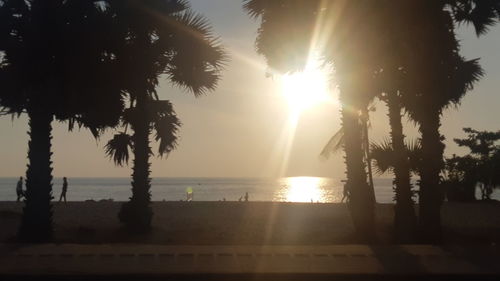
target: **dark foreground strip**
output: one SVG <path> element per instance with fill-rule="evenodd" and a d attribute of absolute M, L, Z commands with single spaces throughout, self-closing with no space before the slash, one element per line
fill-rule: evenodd
<path fill-rule="evenodd" d="M 341 281 L 439 281 L 445 280 L 462 281 L 499 281 L 500 275 L 451 275 L 447 274 L 431 275 L 424 274 L 418 275 L 391 275 L 375 274 L 371 275 L 319 274 L 180 274 L 138 275 L 128 274 L 126 275 L 50 275 L 37 276 L 29 275 L 0 275 L 0 280 L 11 281 L 32 281 L 45 280 L 64 281 L 68 280 L 83 281 L 137 281 L 141 280 L 146 281 L 242 281 Z"/>

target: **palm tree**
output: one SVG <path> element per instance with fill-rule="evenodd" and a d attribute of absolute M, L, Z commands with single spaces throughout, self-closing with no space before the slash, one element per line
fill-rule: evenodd
<path fill-rule="evenodd" d="M 422 153 L 422 160 L 425 164 L 420 171 L 419 222 L 421 238 L 425 242 L 439 242 L 441 238 L 441 229 L 440 210 L 443 199 L 443 193 L 440 188 L 440 172 L 444 169 L 443 153 L 444 149 L 443 138 L 439 132 L 440 124 L 440 117 L 444 109 L 453 104 L 458 104 L 467 91 L 479 80 L 483 73 L 476 60 L 466 60 L 459 55 L 459 44 L 454 34 L 455 22 L 458 18 L 453 12 L 457 3 L 474 1 L 438 1 L 429 3 L 415 2 L 412 8 L 413 12 L 406 15 L 408 21 L 414 22 L 413 27 L 404 41 L 409 45 L 413 46 L 411 51 L 406 53 L 402 59 L 406 78 L 401 88 L 404 96 L 403 103 L 410 117 L 418 123 L 421 135 Z M 421 16 L 425 14 L 426 20 Z M 440 41 L 439 45 L 433 43 Z"/>
<path fill-rule="evenodd" d="M 305 65 L 311 50 L 311 42 L 319 42 L 317 47 L 323 60 L 334 65 L 336 70 L 336 79 L 339 83 L 343 134 L 345 138 L 344 146 L 347 175 L 346 187 L 350 190 L 351 198 L 349 206 L 354 224 L 359 234 L 368 239 L 374 239 L 374 202 L 367 180 L 363 151 L 363 127 L 359 122 L 360 117 L 376 94 L 373 90 L 374 74 L 380 67 L 381 58 L 377 57 L 380 51 L 387 48 L 389 43 L 381 38 L 384 34 L 378 32 L 378 27 L 384 22 L 377 15 L 381 5 L 372 1 L 318 1 L 246 0 L 243 6 L 251 16 L 261 18 L 261 24 L 256 42 L 257 52 L 265 57 L 270 68 L 274 71 L 287 72 L 299 70 Z"/>
<path fill-rule="evenodd" d="M 391 130 L 390 132 L 391 138 L 391 145 L 394 152 L 395 159 L 394 164 L 394 183 L 396 187 L 396 198 L 394 224 L 395 230 L 395 236 L 398 241 L 406 243 L 414 242 L 415 233 L 416 231 L 417 219 L 413 205 L 412 194 L 410 179 L 410 165 L 408 153 L 404 143 L 404 139 L 403 128 L 401 118 L 401 103 L 399 93 L 391 90 L 384 97 L 388 106 L 388 113 Z"/>
<path fill-rule="evenodd" d="M 392 147 L 399 159 L 394 168 L 397 200 L 396 205 L 395 228 L 400 237 L 411 237 L 415 215 L 412 206 L 408 164 L 408 157 L 405 153 L 401 122 L 401 105 L 405 106 L 411 117 L 419 124 L 422 134 L 422 146 L 427 163 L 432 163 L 421 170 L 420 222 L 422 237 L 427 242 L 439 241 L 440 233 L 440 208 L 442 197 L 439 187 L 439 174 L 441 170 L 444 146 L 441 142 L 439 131 L 439 118 L 443 109 L 450 104 L 456 104 L 465 93 L 483 73 L 475 61 L 466 62 L 458 54 L 459 46 L 454 36 L 452 19 L 461 22 L 473 20 L 479 35 L 498 18 L 498 1 L 488 1 L 452 0 L 426 3 L 419 1 L 403 3 L 403 9 L 398 9 L 397 16 L 391 17 L 393 24 L 387 27 L 392 42 L 391 55 L 385 56 L 386 61 L 381 78 L 383 97 L 388 104 L 391 127 Z M 435 87 L 444 82 L 456 85 L 447 89 Z M 440 48 L 434 48 L 436 40 L 441 40 Z M 414 110 L 420 111 L 420 117 L 415 117 Z M 411 60 L 418 60 L 415 65 Z"/>
<path fill-rule="evenodd" d="M 395 200 L 394 233 L 396 241 L 403 243 L 410 243 L 415 242 L 416 236 L 417 218 L 415 213 L 413 197 L 414 193 L 412 189 L 411 181 L 411 173 L 418 174 L 420 165 L 421 147 L 418 141 L 411 142 L 404 144 L 402 148 L 396 149 L 395 141 L 395 134 L 393 130 L 391 133 L 391 139 L 380 143 L 371 143 L 371 155 L 374 160 L 376 169 L 380 174 L 390 172 L 394 174 L 394 182 Z"/>
<path fill-rule="evenodd" d="M 370 148 L 369 131 L 370 124 L 369 119 L 369 111 L 375 111 L 375 107 L 371 104 L 368 109 L 363 110 L 361 115 L 359 121 L 362 127 L 363 132 L 362 136 L 363 140 L 362 145 L 363 143 L 364 158 L 366 165 L 367 169 L 368 181 L 370 189 L 370 196 L 372 196 L 375 202 L 375 195 L 373 178 L 373 174 L 371 162 Z M 345 144 L 344 129 L 341 127 L 329 140 L 320 153 L 320 157 L 321 156 L 327 159 L 332 154 L 339 152 Z"/>
<path fill-rule="evenodd" d="M 149 137 L 152 127 L 157 131 L 156 140 L 160 141 L 159 155 L 170 152 L 175 146 L 177 130 L 180 124 L 169 102 L 160 102 L 156 90 L 161 75 L 166 75 L 171 82 L 192 92 L 196 97 L 215 89 L 224 63 L 226 59 L 226 54 L 213 34 L 209 24 L 205 18 L 191 12 L 186 2 L 181 0 L 166 1 L 162 0 L 108 0 L 106 11 L 114 17 L 114 30 L 110 33 L 118 44 L 115 51 L 122 70 L 120 79 L 125 85 L 125 91 L 128 96 L 130 107 L 124 114 L 122 120 L 123 124 L 128 124 L 133 132 L 132 136 L 121 133 L 108 143 L 107 148 L 108 155 L 112 156 L 118 164 L 123 163 L 127 146 L 132 148 L 134 155 L 132 182 L 132 196 L 129 201 L 123 205 L 119 215 L 120 220 L 131 230 L 141 232 L 150 230 L 152 213 L 150 205 L 150 170 L 149 157 L 151 153 L 149 145 Z"/>
<path fill-rule="evenodd" d="M 52 213 L 51 203 L 52 196 L 51 125 L 54 118 L 61 121 L 69 120 L 69 130 L 73 129 L 75 125 L 90 127 L 95 134 L 108 125 L 112 126 L 116 125 L 123 105 L 121 93 L 104 75 L 113 67 L 114 61 L 102 55 L 106 52 L 106 45 L 99 39 L 104 38 L 98 26 L 103 16 L 99 7 L 92 1 L 53 1 L 31 0 L 24 1 L 6 0 L 0 2 L 0 51 L 2 58 L 0 69 L 0 78 L 2 90 L 0 94 L 0 104 L 7 113 L 27 113 L 29 120 L 28 168 L 26 174 L 26 182 L 27 192 L 19 236 L 23 240 L 34 242 L 50 240 L 52 233 Z"/>
<path fill-rule="evenodd" d="M 456 104 L 480 77 L 482 73 L 475 60 L 466 61 L 458 55 L 459 45 L 455 38 L 453 22 L 473 22 L 479 35 L 498 20 L 499 10 L 498 1 L 462 0 L 430 1 L 388 1 L 375 3 L 368 1 L 311 1 L 249 0 L 244 3 L 251 16 L 262 16 L 262 22 L 257 41 L 257 50 L 265 56 L 270 66 L 277 70 L 288 71 L 297 69 L 297 65 L 303 65 L 309 51 L 310 42 L 320 42 L 325 60 L 334 63 L 338 74 L 341 93 L 343 124 L 345 129 L 348 188 L 355 188 L 358 195 L 364 190 L 366 176 L 363 172 L 360 139 L 361 135 L 357 120 L 361 108 L 375 95 L 367 94 L 370 90 L 376 94 L 382 92 L 401 95 L 405 109 L 420 126 L 423 158 L 428 164 L 421 170 L 420 223 L 423 240 L 429 242 L 438 241 L 440 236 L 440 209 L 442 198 L 439 189 L 439 176 L 442 166 L 443 146 L 439 129 L 442 110 L 449 104 Z M 375 83 L 367 87 L 380 70 L 397 73 L 405 78 L 396 87 L 375 91 L 380 85 L 379 78 L 374 79 Z M 351 209 L 354 222 L 357 227 L 371 211 L 360 212 L 367 201 L 361 198 Z M 397 149 L 401 149 L 404 140 L 395 121 L 394 143 Z M 407 176 L 403 177 L 408 192 Z M 408 173 L 403 164 L 402 173 Z M 398 120 L 395 113 L 393 120 Z M 440 42 L 438 47 L 434 42 Z"/>
<path fill-rule="evenodd" d="M 155 132 L 155 140 L 159 142 L 158 153 L 160 157 L 171 152 L 177 146 L 177 131 L 181 124 L 174 112 L 172 105 L 169 101 L 149 101 L 143 109 L 139 108 L 133 105 L 123 112 L 122 123 L 125 127 L 125 131 L 117 134 L 106 144 L 106 154 L 118 165 L 122 166 L 128 163 L 129 157 L 129 150 L 133 151 L 134 157 L 132 198 L 128 204 L 124 206 L 120 215 L 120 219 L 127 221 L 128 219 L 139 230 L 148 229 L 151 223 L 152 215 L 151 207 L 144 208 L 144 205 L 148 206 L 150 201 L 150 194 L 149 189 L 145 190 L 140 188 L 146 186 L 150 187 L 149 169 L 150 165 L 148 160 L 149 156 L 153 154 L 149 145 L 149 135 L 153 129 Z M 130 135 L 126 132 L 129 125 L 134 133 Z M 146 150 L 142 149 L 146 146 Z"/>
<path fill-rule="evenodd" d="M 394 85 L 396 81 L 392 81 L 387 84 L 386 78 L 379 74 L 379 79 L 382 80 L 381 84 L 386 83 L 379 91 L 383 92 L 378 97 L 388 105 L 388 113 L 391 131 L 391 149 L 396 152 L 391 154 L 396 158 L 392 164 L 395 181 L 394 179 L 396 197 L 394 225 L 395 225 L 395 238 L 400 242 L 410 243 L 414 241 L 417 220 L 413 205 L 412 194 L 410 180 L 410 169 L 407 152 L 405 148 L 403 129 L 401 118 L 401 98 Z M 320 154 L 326 158 L 332 153 L 341 148 L 344 142 L 343 132 L 342 127 L 329 141 Z M 370 152 L 370 146 L 367 132 L 368 128 L 367 119 L 363 119 L 359 121 L 362 122 L 365 134 L 363 134 L 365 155 L 367 162 L 369 178 L 373 188 L 371 161 L 373 152 Z"/>

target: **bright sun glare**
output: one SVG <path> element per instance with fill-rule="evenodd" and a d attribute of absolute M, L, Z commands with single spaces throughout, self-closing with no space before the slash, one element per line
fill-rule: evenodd
<path fill-rule="evenodd" d="M 326 69 L 321 67 L 319 61 L 312 58 L 303 71 L 284 75 L 282 77 L 282 91 L 288 103 L 291 110 L 294 114 L 299 114 L 306 110 L 326 101 L 330 100 L 329 89 L 330 80 L 329 73 Z"/>
<path fill-rule="evenodd" d="M 326 194 L 321 190 L 322 179 L 317 177 L 290 177 L 286 179 L 288 188 L 286 196 L 286 201 L 293 202 L 309 202 L 309 200 L 316 202 L 326 200 Z"/>
<path fill-rule="evenodd" d="M 323 65 L 315 56 L 311 56 L 304 70 L 300 72 L 280 76 L 281 88 L 282 94 L 288 104 L 289 112 L 287 124 L 284 128 L 278 143 L 279 150 L 281 154 L 280 165 L 280 172 L 283 176 L 287 167 L 297 127 L 300 119 L 303 112 L 323 103 L 337 104 L 336 100 L 330 91 L 331 80 L 333 72 L 330 67 Z M 294 190 L 292 194 L 298 194 Z"/>

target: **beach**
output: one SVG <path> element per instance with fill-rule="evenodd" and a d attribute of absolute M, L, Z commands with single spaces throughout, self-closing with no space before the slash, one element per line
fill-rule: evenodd
<path fill-rule="evenodd" d="M 346 205 L 335 203 L 299 203 L 263 202 L 152 202 L 154 214 L 151 233 L 143 235 L 131 235 L 122 229 L 117 217 L 121 202 L 102 202 L 80 202 L 54 203 L 54 224 L 55 228 L 54 239 L 56 243 L 130 243 L 184 245 L 318 245 L 351 244 L 361 242 L 354 234 L 354 229 Z M 445 243 L 474 243 L 485 244 L 500 243 L 500 203 L 496 201 L 490 202 L 462 203 L 446 202 L 442 209 L 442 215 Z M 23 204 L 14 202 L 0 202 L 0 242 L 15 242 L 14 237 L 21 218 Z M 383 244 L 392 243 L 391 229 L 393 224 L 393 204 L 376 204 L 376 227 L 379 243 Z"/>

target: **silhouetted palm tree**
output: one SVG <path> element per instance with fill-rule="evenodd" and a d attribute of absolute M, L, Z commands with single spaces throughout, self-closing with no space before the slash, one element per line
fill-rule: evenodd
<path fill-rule="evenodd" d="M 443 154 L 444 149 L 443 138 L 439 132 L 441 115 L 444 109 L 453 104 L 458 104 L 467 91 L 471 89 L 475 82 L 479 80 L 483 73 L 476 60 L 467 61 L 459 55 L 459 44 L 455 36 L 455 18 L 445 2 L 413 2 L 413 13 L 407 15 L 408 20 L 414 22 L 414 26 L 405 41 L 412 46 L 412 51 L 407 53 L 404 63 L 405 81 L 402 85 L 403 103 L 410 117 L 418 123 L 421 134 L 422 160 L 425 164 L 420 171 L 419 212 L 419 221 L 421 238 L 425 242 L 439 242 L 441 238 L 441 229 L 440 210 L 443 200 L 443 193 L 440 187 L 440 173 L 444 167 Z M 427 19 L 421 18 L 424 13 Z M 437 45 L 432 42 L 439 42 Z M 420 56 L 415 56 L 416 52 Z"/>
<path fill-rule="evenodd" d="M 386 49 L 382 49 L 379 55 L 381 59 L 380 63 L 380 70 L 375 72 L 376 80 L 374 90 L 377 94 L 379 99 L 387 105 L 390 130 L 390 143 L 392 148 L 395 152 L 396 160 L 393 164 L 394 183 L 395 187 L 395 205 L 394 228 L 395 239 L 399 242 L 410 243 L 414 241 L 417 219 L 413 205 L 410 178 L 410 174 L 407 151 L 405 150 L 402 120 L 402 102 L 403 94 L 401 90 L 401 85 L 409 78 L 405 74 L 404 57 L 409 45 L 406 40 L 407 32 L 413 27 L 412 22 L 407 20 L 407 14 L 415 12 L 402 1 L 395 4 L 380 15 L 386 18 L 383 27 L 384 36 L 383 40 L 387 40 L 391 44 Z"/>
<path fill-rule="evenodd" d="M 375 107 L 371 105 L 366 109 L 362 111 L 364 112 L 360 115 L 359 122 L 361 123 L 363 132 L 362 136 L 363 140 L 362 145 L 363 143 L 364 158 L 366 163 L 367 169 L 368 181 L 370 188 L 370 192 L 375 202 L 375 195 L 373 178 L 373 174 L 371 162 L 370 148 L 369 129 L 370 125 L 369 118 L 369 111 L 375 111 Z M 342 126 L 329 140 L 320 153 L 320 157 L 329 158 L 331 154 L 338 152 L 344 147 L 345 143 L 344 131 Z"/>
<path fill-rule="evenodd" d="M 454 36 L 452 19 L 456 21 L 466 21 L 459 18 L 473 18 L 477 20 L 479 14 L 498 17 L 498 5 L 492 9 L 493 1 L 463 1 L 407 2 L 405 9 L 399 9 L 397 16 L 391 18 L 395 22 L 385 30 L 389 32 L 393 47 L 381 74 L 384 96 L 389 108 L 389 117 L 391 124 L 391 135 L 394 151 L 400 151 L 394 154 L 400 158 L 394 170 L 396 181 L 396 195 L 398 199 L 396 205 L 395 228 L 400 237 L 410 237 L 413 228 L 414 212 L 411 206 L 409 174 L 407 159 L 404 149 L 404 137 L 401 124 L 401 104 L 405 106 L 411 117 L 416 118 L 412 110 L 421 110 L 421 117 L 438 120 L 443 109 L 450 104 L 456 104 L 462 96 L 483 73 L 474 61 L 465 62 L 458 54 L 459 45 Z M 444 146 L 439 140 L 438 125 L 431 129 L 432 121 L 421 119 L 417 121 L 426 140 L 423 144 L 427 163 L 433 163 L 420 171 L 422 176 L 420 201 L 421 229 L 423 239 L 429 242 L 438 241 L 440 236 L 440 208 L 442 197 L 439 187 L 439 176 Z M 492 23 L 491 19 L 476 22 L 476 30 L 484 30 L 485 26 Z M 438 85 L 444 81 L 457 84 L 447 89 L 444 85 L 440 90 Z M 485 13 L 485 8 L 488 4 L 490 10 L 497 10 L 492 13 Z M 436 40 L 441 40 L 439 48 L 434 48 Z M 454 13 L 453 17 L 449 16 L 450 10 Z M 425 112 L 434 112 L 427 116 Z M 399 200 L 404 204 L 398 204 Z"/>
<path fill-rule="evenodd" d="M 373 238 L 374 208 L 374 200 L 369 191 L 362 147 L 363 125 L 358 121 L 371 100 L 380 93 L 376 91 L 376 73 L 382 68 L 385 57 L 380 55 L 391 49 L 391 41 L 386 38 L 387 34 L 380 30 L 386 30 L 390 23 L 389 19 L 393 17 L 397 10 L 394 6 L 394 1 L 377 2 L 369 1 L 316 1 L 246 0 L 243 5 L 252 17 L 262 17 L 257 40 L 257 51 L 266 57 L 267 63 L 272 70 L 286 72 L 300 69 L 305 63 L 311 51 L 311 41 L 317 47 L 321 58 L 334 65 L 339 86 L 342 109 L 342 126 L 345 140 L 344 144 L 347 173 L 347 187 L 351 192 L 350 209 L 354 224 L 359 233 L 367 238 Z"/>
<path fill-rule="evenodd" d="M 391 136 L 391 140 L 387 140 L 381 143 L 371 143 L 371 152 L 376 168 L 380 174 L 390 172 L 394 174 L 394 182 L 393 180 L 395 194 L 394 198 L 396 202 L 395 206 L 394 227 L 394 232 L 396 241 L 402 243 L 411 243 L 415 242 L 416 236 L 417 218 L 415 213 L 413 197 L 414 193 L 410 182 L 411 178 L 411 173 L 418 174 L 421 163 L 421 147 L 418 141 L 406 143 L 403 147 L 403 151 L 394 149 L 394 136 Z M 401 159 L 403 154 L 406 159 Z"/>
<path fill-rule="evenodd" d="M 437 241 L 440 234 L 440 221 L 439 214 L 441 198 L 438 186 L 442 160 L 443 145 L 438 131 L 440 114 L 446 105 L 458 102 L 463 95 L 481 75 L 481 71 L 475 60 L 466 62 L 458 54 L 458 43 L 455 38 L 453 20 L 475 20 L 481 31 L 498 16 L 498 1 L 395 1 L 315 1 L 247 0 L 245 6 L 251 16 L 263 16 L 257 40 L 257 50 L 266 57 L 269 66 L 280 71 L 294 70 L 303 65 L 310 51 L 311 42 L 318 42 L 323 58 L 335 65 L 341 94 L 340 98 L 343 105 L 342 119 L 345 136 L 345 142 L 348 188 L 355 188 L 350 193 L 355 197 L 351 209 L 354 222 L 358 230 L 366 230 L 373 213 L 369 203 L 362 194 L 366 192 L 366 177 L 362 162 L 361 129 L 358 120 L 362 108 L 376 95 L 383 92 L 394 97 L 401 95 L 411 117 L 419 123 L 422 135 L 423 157 L 428 164 L 421 171 L 420 220 L 423 238 L 427 241 Z M 403 83 L 395 83 L 395 87 L 379 89 L 380 84 L 378 72 L 400 72 L 399 76 L 403 76 Z M 395 148 L 400 150 L 404 141 L 398 122 L 397 111 L 391 111 Z M 407 157 L 401 153 L 401 174 L 408 174 L 404 161 Z M 408 177 L 403 175 L 405 190 L 409 191 Z M 402 204 L 408 212 L 401 212 L 410 214 L 411 204 Z M 486 19 L 478 20 L 473 12 L 477 15 L 485 15 Z M 484 9 L 494 9 L 490 13 Z M 435 42 L 441 42 L 437 48 Z M 450 13 L 456 13 L 453 18 Z"/>
<path fill-rule="evenodd" d="M 415 242 L 417 221 L 413 204 L 410 177 L 410 172 L 407 152 L 405 148 L 405 144 L 402 121 L 402 97 L 401 85 L 407 79 L 403 62 L 404 50 L 406 50 L 406 31 L 410 23 L 405 21 L 405 14 L 411 11 L 404 7 L 398 10 L 399 15 L 390 17 L 389 24 L 386 28 L 386 37 L 392 44 L 391 48 L 386 50 L 381 56 L 384 58 L 381 68 L 376 74 L 376 92 L 379 93 L 378 98 L 386 104 L 388 109 L 388 116 L 390 128 L 391 150 L 394 150 L 395 161 L 393 165 L 395 200 L 395 211 L 394 222 L 395 238 L 398 242 L 409 243 Z"/>
<path fill-rule="evenodd" d="M 417 219 L 415 212 L 413 197 L 414 193 L 410 182 L 412 173 L 418 174 L 421 163 L 421 148 L 418 142 L 410 142 L 402 146 L 402 148 L 396 149 L 394 131 L 391 134 L 391 140 L 387 140 L 381 143 L 372 143 L 371 148 L 371 153 L 375 163 L 375 166 L 379 173 L 383 173 L 390 172 L 394 174 L 394 181 L 395 201 L 394 232 L 396 241 L 402 243 L 410 243 L 415 242 L 416 235 Z"/>
<path fill-rule="evenodd" d="M 410 160 L 407 149 L 405 147 L 401 111 L 401 104 L 400 97 L 396 91 L 391 91 L 383 95 L 388 107 L 388 113 L 391 130 L 390 132 L 391 138 L 391 146 L 394 152 L 394 183 L 396 187 L 395 192 L 395 215 L 394 220 L 395 236 L 398 241 L 406 243 L 415 242 L 417 219 L 414 208 L 412 197 L 412 193 L 410 179 Z"/>
<path fill-rule="evenodd" d="M 150 101 L 145 104 L 144 108 L 139 108 L 133 105 L 124 112 L 122 122 L 125 127 L 125 131 L 117 134 L 105 145 L 106 153 L 116 164 L 121 166 L 129 161 L 129 150 L 132 150 L 134 155 L 133 164 L 132 185 L 133 187 L 131 200 L 122 211 L 120 218 L 125 221 L 129 221 L 134 224 L 135 229 L 140 231 L 149 228 L 152 216 L 152 212 L 150 208 L 143 208 L 149 205 L 151 195 L 149 189 L 145 189 L 144 186 L 150 187 L 149 169 L 150 165 L 148 160 L 149 156 L 153 154 L 149 145 L 149 135 L 153 129 L 155 132 L 155 140 L 159 142 L 158 152 L 159 156 L 170 153 L 176 146 L 177 142 L 177 131 L 181 124 L 174 112 L 172 105 L 169 101 Z M 127 129 L 129 125 L 133 132 L 132 135 L 127 134 Z"/>
<path fill-rule="evenodd" d="M 53 120 L 68 120 L 70 131 L 76 125 L 90 127 L 95 135 L 107 125 L 113 126 L 117 124 L 123 105 L 121 92 L 106 76 L 114 66 L 114 61 L 105 55 L 107 48 L 99 26 L 105 15 L 95 1 L 31 0 L 24 1 L 6 0 L 0 2 L 0 51 L 2 59 L 0 67 L 0 104 L 10 113 L 27 113 L 29 120 L 28 168 L 26 174 L 26 198 L 19 234 L 20 238 L 27 241 L 46 241 L 52 237 L 52 210 L 50 202 L 52 198 L 51 124 Z"/>
<path fill-rule="evenodd" d="M 164 75 L 174 84 L 193 92 L 195 96 L 214 90 L 218 81 L 226 55 L 218 41 L 214 36 L 207 20 L 201 16 L 191 12 L 186 1 L 178 0 L 167 1 L 163 0 L 108 0 L 107 12 L 114 15 L 115 30 L 111 33 L 118 46 L 116 50 L 117 59 L 122 68 L 121 79 L 125 85 L 125 92 L 129 96 L 130 108 L 124 113 L 123 124 L 129 124 L 133 132 L 132 136 L 121 133 L 108 143 L 107 152 L 120 164 L 127 158 L 126 147 L 131 147 L 134 154 L 134 162 L 132 178 L 132 196 L 129 201 L 123 205 L 119 215 L 120 220 L 131 230 L 142 232 L 150 229 L 152 214 L 150 203 L 150 169 L 149 158 L 151 151 L 149 144 L 149 136 L 152 128 L 156 129 L 156 140 L 160 141 L 160 155 L 170 152 L 175 146 L 177 129 L 180 124 L 169 102 L 159 102 L 156 90 L 160 75 Z"/>

